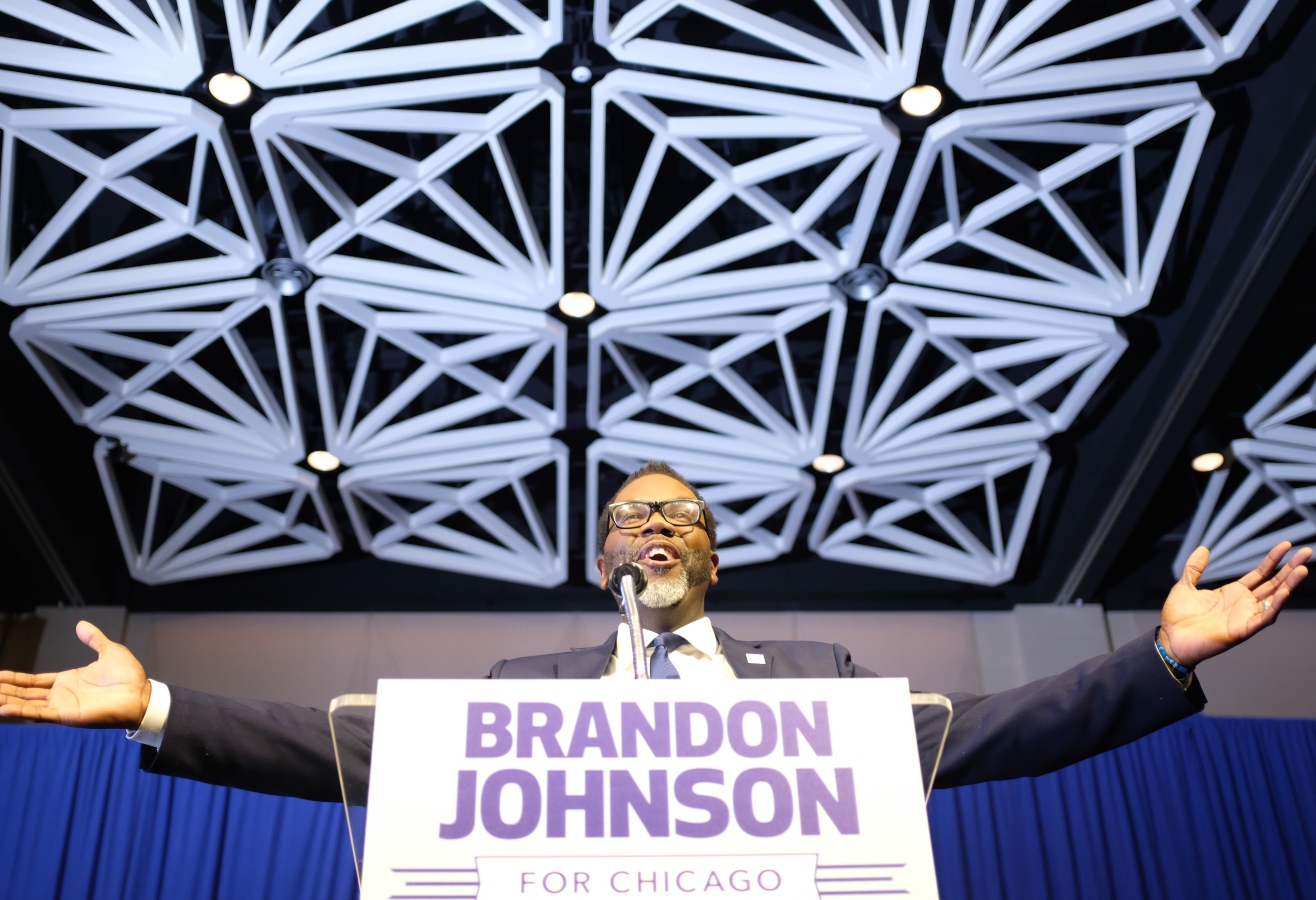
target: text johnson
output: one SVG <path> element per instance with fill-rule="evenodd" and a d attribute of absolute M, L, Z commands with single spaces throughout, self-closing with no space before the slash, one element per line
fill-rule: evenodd
<path fill-rule="evenodd" d="M 825 815 L 842 835 L 859 833 L 853 769 L 784 768 L 755 767 L 738 772 L 731 784 L 729 801 L 719 794 L 728 777 L 721 768 L 697 767 L 675 772 L 656 768 L 648 770 L 645 790 L 628 769 L 575 770 L 583 779 L 583 791 L 568 793 L 566 769 L 537 774 L 521 768 L 501 768 L 482 777 L 477 770 L 458 771 L 456 814 L 452 822 L 441 824 L 440 838 L 457 840 L 470 835 L 478 823 L 489 835 L 510 840 L 529 836 L 543 826 L 548 837 L 566 837 L 567 811 L 583 813 L 585 836 L 629 836 L 632 810 L 650 836 L 715 837 L 733 826 L 751 836 L 770 837 L 786 833 L 798 822 L 798 834 L 820 835 L 820 817 Z M 563 709 L 551 703 L 520 703 L 515 711 L 501 703 L 468 703 L 466 754 L 468 758 L 522 757 L 583 758 L 591 749 L 598 758 L 635 758 L 642 742 L 653 758 L 711 757 L 725 745 L 738 757 L 763 758 L 780 749 L 779 757 L 798 757 L 805 746 L 813 757 L 832 756 L 831 739 L 826 703 L 813 701 L 810 718 L 792 701 L 781 702 L 776 709 L 759 700 L 735 703 L 724 716 L 713 705 L 699 702 L 655 703 L 647 716 L 636 702 L 622 703 L 615 731 L 603 703 L 582 702 L 563 750 Z M 520 815 L 510 822 L 504 819 L 503 792 L 511 790 L 519 803 Z M 757 816 L 752 793 L 762 784 L 772 802 L 760 803 Z"/>

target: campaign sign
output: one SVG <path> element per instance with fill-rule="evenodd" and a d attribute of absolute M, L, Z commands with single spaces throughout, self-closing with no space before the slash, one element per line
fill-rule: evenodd
<path fill-rule="evenodd" d="M 445 900 L 620 900 L 738 898 L 745 900 L 870 900 L 887 895 L 936 898 L 936 884 L 907 682 L 903 679 L 666 681 L 379 681 L 364 855 L 363 897 Z"/>

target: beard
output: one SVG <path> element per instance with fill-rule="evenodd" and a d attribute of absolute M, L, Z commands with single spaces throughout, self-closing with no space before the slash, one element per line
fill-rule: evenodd
<path fill-rule="evenodd" d="M 711 581 L 711 551 L 687 549 L 681 556 L 681 564 L 676 574 L 659 578 L 650 577 L 644 590 L 636 597 L 639 603 L 651 609 L 661 609 L 673 607 L 683 600 L 691 588 L 707 584 Z M 638 562 L 639 547 L 634 552 L 624 551 L 615 552 L 607 556 L 605 568 L 609 574 L 619 565 L 625 562 Z"/>

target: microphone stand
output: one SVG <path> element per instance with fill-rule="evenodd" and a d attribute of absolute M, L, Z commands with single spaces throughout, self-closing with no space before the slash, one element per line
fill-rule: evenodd
<path fill-rule="evenodd" d="M 646 588 L 646 578 L 642 569 L 634 563 L 623 563 L 614 569 L 609 579 L 609 587 L 618 599 L 620 609 L 627 621 L 632 651 L 634 677 L 638 680 L 649 680 L 649 663 L 645 649 L 642 625 L 639 613 L 637 596 Z"/>

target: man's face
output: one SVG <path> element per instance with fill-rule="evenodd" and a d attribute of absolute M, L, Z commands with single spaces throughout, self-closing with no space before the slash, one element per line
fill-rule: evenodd
<path fill-rule="evenodd" d="M 641 603 L 655 608 L 675 606 L 684 602 L 701 602 L 707 586 L 716 582 L 718 557 L 712 552 L 708 533 L 703 524 L 692 526 L 676 526 L 665 521 L 659 512 L 654 511 L 642 526 L 620 530 L 612 523 L 605 543 L 603 557 L 598 560 L 601 587 L 606 589 L 608 578 L 614 568 L 624 562 L 635 562 L 645 570 L 648 586 L 639 598 Z M 693 493 L 679 481 L 664 475 L 654 474 L 637 479 L 616 496 L 614 503 L 629 500 L 661 501 L 684 498 L 694 499 Z"/>

